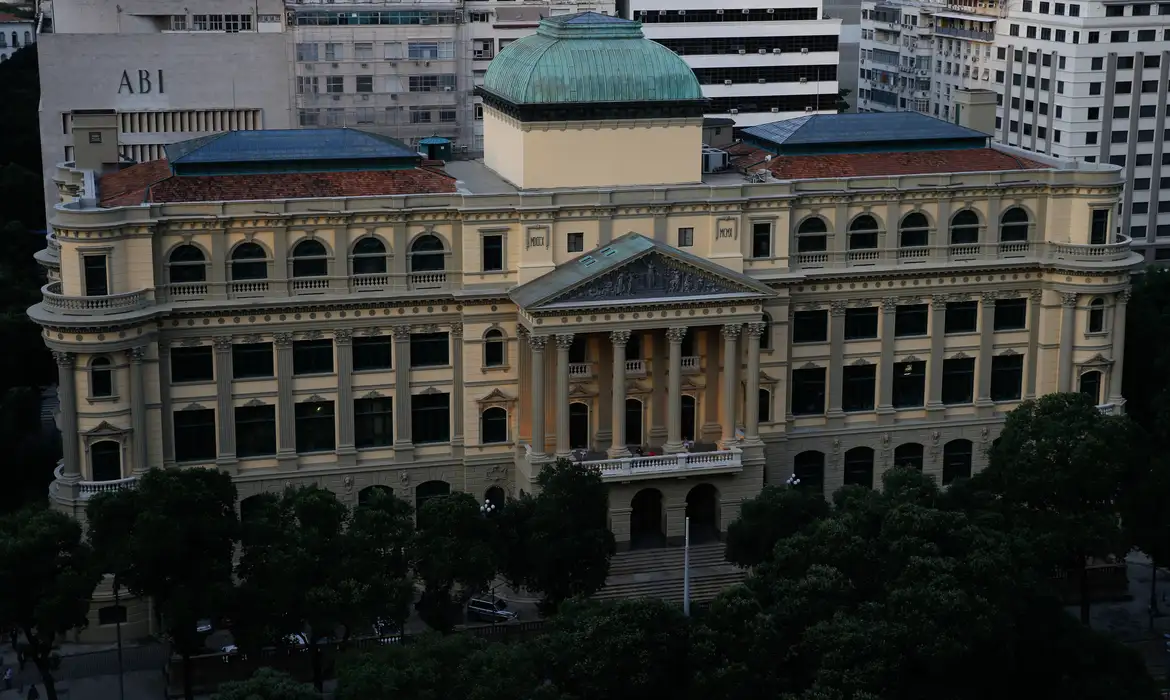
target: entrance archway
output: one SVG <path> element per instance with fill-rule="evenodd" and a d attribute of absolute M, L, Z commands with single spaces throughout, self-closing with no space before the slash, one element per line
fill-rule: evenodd
<path fill-rule="evenodd" d="M 643 446 L 643 405 L 641 401 L 637 399 L 629 398 L 626 401 L 626 445 Z"/>
<path fill-rule="evenodd" d="M 690 520 L 690 535 L 692 544 L 700 544 L 718 541 L 720 537 L 719 521 L 719 492 L 713 485 L 704 483 L 695 486 L 688 492 L 686 500 L 686 515 Z"/>
<path fill-rule="evenodd" d="M 575 449 L 589 449 L 590 422 L 589 407 L 586 403 L 574 402 L 569 405 L 569 432 L 570 448 Z"/>
<path fill-rule="evenodd" d="M 358 496 L 358 505 L 361 506 L 367 505 L 375 498 L 379 496 L 385 497 L 389 497 L 393 496 L 393 488 L 383 485 L 371 485 L 359 491 Z"/>
<path fill-rule="evenodd" d="M 435 480 L 422 483 L 415 490 L 415 504 L 418 524 L 421 528 L 424 524 L 422 521 L 422 509 L 425 503 L 431 499 L 446 496 L 450 494 L 450 486 L 447 482 Z"/>
<path fill-rule="evenodd" d="M 506 498 L 506 494 L 503 488 L 496 486 L 492 486 L 487 489 L 485 493 L 485 503 L 490 503 L 497 511 L 505 506 Z"/>
<path fill-rule="evenodd" d="M 697 410 L 696 399 L 691 396 L 685 395 L 681 397 L 681 435 L 684 440 L 695 441 L 696 429 Z"/>
<path fill-rule="evenodd" d="M 639 491 L 631 501 L 630 528 L 630 549 L 639 549 L 663 547 L 667 543 L 663 529 L 663 496 L 657 489 L 650 488 Z"/>

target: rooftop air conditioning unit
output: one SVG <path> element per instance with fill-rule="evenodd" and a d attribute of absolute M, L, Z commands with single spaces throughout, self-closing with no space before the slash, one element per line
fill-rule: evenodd
<path fill-rule="evenodd" d="M 806 77 L 801 77 L 799 80 L 799 82 L 803 84 L 808 82 L 808 78 Z"/>
<path fill-rule="evenodd" d="M 772 107 L 771 110 L 772 113 L 779 113 L 779 111 L 780 111 L 778 107 Z"/>
<path fill-rule="evenodd" d="M 335 62 L 336 63 L 332 63 L 331 66 L 333 68 L 338 68 L 339 66 L 339 64 Z"/>
<path fill-rule="evenodd" d="M 775 9 L 771 8 L 767 9 L 767 11 L 768 14 L 773 14 L 775 13 Z"/>
<path fill-rule="evenodd" d="M 368 94 L 362 94 L 361 98 L 362 98 L 363 101 L 369 101 L 370 97 L 370 95 Z"/>
<path fill-rule="evenodd" d="M 724 85 L 733 85 L 732 80 L 731 80 L 727 79 L 729 80 L 724 80 Z"/>
<path fill-rule="evenodd" d="M 741 12 L 743 14 L 749 14 L 751 10 L 747 9 L 742 9 Z"/>
<path fill-rule="evenodd" d="M 666 10 L 660 10 L 658 14 L 661 16 L 665 15 L 667 14 Z"/>
<path fill-rule="evenodd" d="M 766 79 L 764 78 L 759 78 L 757 82 L 760 84 L 764 84 L 766 83 Z"/>
<path fill-rule="evenodd" d="M 734 108 L 733 108 L 729 110 L 729 112 L 730 114 L 735 115 L 739 113 L 739 110 Z"/>
<path fill-rule="evenodd" d="M 679 10 L 678 13 L 678 15 L 683 16 L 687 13 L 686 12 L 685 10 Z"/>
<path fill-rule="evenodd" d="M 450 86 L 445 86 L 444 89 L 445 92 L 449 92 L 452 91 L 452 87 Z"/>
<path fill-rule="evenodd" d="M 779 48 L 773 48 L 771 53 L 778 55 L 782 53 L 782 50 Z"/>
<path fill-rule="evenodd" d="M 340 101 L 340 95 L 333 95 L 332 98 L 335 101 Z"/>
<path fill-rule="evenodd" d="M 802 54 L 807 54 L 809 53 L 809 49 L 807 47 L 804 47 L 800 49 Z"/>
<path fill-rule="evenodd" d="M 306 64 L 305 66 L 305 70 L 308 71 L 313 71 L 315 67 L 311 64 Z"/>
<path fill-rule="evenodd" d="M 361 68 L 368 68 L 368 63 L 362 63 L 361 66 Z"/>
<path fill-rule="evenodd" d="M 806 113 L 810 113 L 814 111 L 813 107 L 811 106 L 806 106 L 804 110 Z"/>
<path fill-rule="evenodd" d="M 722 15 L 724 14 L 724 10 L 722 9 L 717 9 L 716 12 L 717 15 Z"/>
<path fill-rule="evenodd" d="M 760 54 L 763 55 L 767 54 L 767 49 L 762 48 L 758 50 L 759 55 Z"/>
<path fill-rule="evenodd" d="M 738 51 L 739 55 L 746 55 L 746 50 L 744 49 L 739 49 Z"/>

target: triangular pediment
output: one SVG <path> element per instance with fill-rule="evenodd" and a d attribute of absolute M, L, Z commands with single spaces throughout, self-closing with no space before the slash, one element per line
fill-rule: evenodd
<path fill-rule="evenodd" d="M 747 276 L 636 233 L 630 233 L 606 245 L 559 266 L 551 272 L 512 291 L 511 298 L 524 308 L 535 309 L 665 300 L 676 301 L 688 299 L 760 299 L 775 295 L 769 287 Z"/>

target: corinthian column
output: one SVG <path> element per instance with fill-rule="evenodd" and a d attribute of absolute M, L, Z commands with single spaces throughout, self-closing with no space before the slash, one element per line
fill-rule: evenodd
<path fill-rule="evenodd" d="M 569 414 L 569 352 L 573 342 L 573 334 L 557 334 L 555 340 L 557 347 L 556 386 L 556 397 L 557 405 L 555 410 L 556 422 L 556 458 L 566 458 L 571 456 Z"/>
<path fill-rule="evenodd" d="M 544 364 L 545 352 L 548 336 L 540 335 L 531 335 L 528 340 L 531 350 L 531 369 L 532 375 L 530 396 L 532 409 L 531 425 L 532 429 L 531 444 L 533 457 L 543 457 L 546 449 L 546 438 L 545 425 L 546 421 L 545 396 L 545 375 Z"/>
<path fill-rule="evenodd" d="M 760 339 L 766 329 L 766 323 L 750 323 L 746 325 L 747 335 L 747 365 L 746 388 L 745 442 L 759 442 L 759 413 Z"/>
<path fill-rule="evenodd" d="M 336 411 L 338 418 L 338 428 L 337 453 L 341 462 L 352 464 L 355 460 L 356 449 L 355 444 L 355 426 L 352 381 L 353 362 L 352 329 L 345 328 L 334 330 L 334 341 L 337 357 L 338 390 Z"/>
<path fill-rule="evenodd" d="M 1061 293 L 1062 309 L 1061 332 L 1061 342 L 1059 350 L 1058 371 L 1058 392 L 1067 392 L 1071 390 L 1072 374 L 1072 359 L 1074 342 L 1075 316 L 1077 301 L 1077 293 Z"/>
<path fill-rule="evenodd" d="M 63 461 L 62 475 L 65 481 L 77 482 L 81 479 L 76 386 L 75 375 L 75 354 L 70 352 L 54 352 L 53 355 L 58 367 L 58 392 L 60 423 L 60 429 L 62 433 Z"/>
<path fill-rule="evenodd" d="M 1123 403 L 1122 389 L 1123 367 L 1125 348 L 1125 329 L 1127 306 L 1131 293 L 1129 288 L 1118 293 L 1116 300 L 1116 305 L 1111 326 L 1113 344 L 1112 349 L 1113 364 L 1110 374 L 1109 388 L 1107 402 L 1116 405 Z"/>
<path fill-rule="evenodd" d="M 722 443 L 725 448 L 735 442 L 735 418 L 736 372 L 739 362 L 739 357 L 737 349 L 737 340 L 740 334 L 740 325 L 724 325 L 721 330 L 724 339 L 723 370 L 724 385 L 722 413 Z"/>
<path fill-rule="evenodd" d="M 682 343 L 688 329 L 684 327 L 676 327 L 666 330 L 666 336 L 668 341 L 669 355 L 667 411 L 668 420 L 667 441 L 662 448 L 668 453 L 682 452 L 683 448 L 681 433 L 681 413 Z"/>
<path fill-rule="evenodd" d="M 626 379 L 625 371 L 626 359 L 626 348 L 632 333 L 628 330 L 617 330 L 611 332 L 610 337 L 613 346 L 612 379 L 612 441 L 608 454 L 612 458 L 626 457 L 630 454 L 626 444 L 625 425 Z"/>
<path fill-rule="evenodd" d="M 145 381 L 143 363 L 146 351 L 145 347 L 141 346 L 127 349 L 125 353 L 130 363 L 131 415 L 132 441 L 132 474 L 141 475 L 147 470 L 147 443 Z"/>

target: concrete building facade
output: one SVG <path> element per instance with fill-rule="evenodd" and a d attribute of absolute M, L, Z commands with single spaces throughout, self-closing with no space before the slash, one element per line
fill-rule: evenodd
<path fill-rule="evenodd" d="M 10 56 L 21 48 L 36 43 L 35 20 L 27 19 L 6 13 L 0 13 L 0 62 L 8 60 Z"/>

